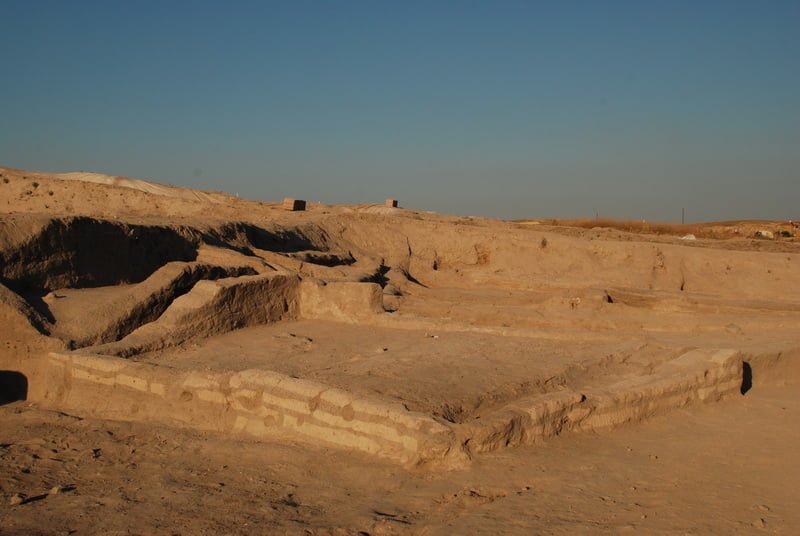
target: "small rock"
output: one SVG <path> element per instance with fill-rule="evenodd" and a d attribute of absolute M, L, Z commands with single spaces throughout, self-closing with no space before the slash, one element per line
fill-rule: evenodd
<path fill-rule="evenodd" d="M 765 528 L 767 524 L 765 519 L 761 518 L 755 521 L 754 521 L 752 525 L 757 528 Z"/>
<path fill-rule="evenodd" d="M 693 241 L 696 240 L 696 236 L 693 234 L 688 234 L 681 237 L 681 240 Z"/>
<path fill-rule="evenodd" d="M 772 231 L 766 230 L 759 230 L 755 232 L 755 237 L 757 238 L 770 239 L 774 239 L 774 234 Z"/>
<path fill-rule="evenodd" d="M 19 505 L 23 503 L 25 498 L 22 494 L 16 493 L 11 496 L 9 503 L 12 507 L 13 506 Z"/>
<path fill-rule="evenodd" d="M 56 485 L 49 490 L 48 495 L 56 495 L 62 493 L 70 492 L 75 490 L 77 488 L 73 485 Z"/>

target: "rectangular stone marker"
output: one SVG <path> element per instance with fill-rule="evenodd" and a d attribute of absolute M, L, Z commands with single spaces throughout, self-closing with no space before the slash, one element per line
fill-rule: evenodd
<path fill-rule="evenodd" d="M 398 200 L 394 199 L 386 199 L 385 204 L 385 206 L 395 208 L 399 207 L 398 206 Z"/>
<path fill-rule="evenodd" d="M 282 208 L 286 210 L 293 211 L 304 211 L 306 208 L 306 201 L 298 199 L 290 198 L 285 198 L 282 203 Z"/>

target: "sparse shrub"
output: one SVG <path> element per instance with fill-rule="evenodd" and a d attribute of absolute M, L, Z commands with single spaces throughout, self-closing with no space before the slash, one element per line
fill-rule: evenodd
<path fill-rule="evenodd" d="M 541 241 L 540 242 L 540 247 L 543 249 L 547 247 L 548 245 L 548 241 L 546 237 L 542 237 Z"/>
<path fill-rule="evenodd" d="M 38 182 L 34 181 L 32 184 L 32 185 L 34 189 L 38 188 L 39 184 Z"/>
<path fill-rule="evenodd" d="M 8 177 L 3 177 L 3 181 L 6 185 L 7 184 L 10 182 Z"/>
<path fill-rule="evenodd" d="M 55 195 L 54 194 L 54 193 L 51 189 L 49 192 L 48 190 L 48 195 L 51 196 Z"/>

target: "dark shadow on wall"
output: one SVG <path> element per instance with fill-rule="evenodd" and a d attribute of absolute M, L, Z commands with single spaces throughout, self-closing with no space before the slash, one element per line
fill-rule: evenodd
<path fill-rule="evenodd" d="M 250 247 L 280 253 L 290 253 L 306 251 L 328 251 L 327 236 L 324 231 L 314 228 L 306 230 L 295 228 L 284 228 L 277 226 L 268 229 L 246 223 L 237 222 L 225 224 L 203 234 L 203 240 L 213 245 L 220 245 L 241 251 L 247 250 L 252 254 Z"/>
<path fill-rule="evenodd" d="M 752 387 L 753 378 L 751 365 L 747 362 L 743 362 L 743 369 L 742 384 L 739 392 L 743 395 L 747 393 Z"/>
<path fill-rule="evenodd" d="M 197 258 L 197 244 L 188 231 L 172 227 L 127 224 L 83 217 L 52 220 L 44 229 L 20 246 L 0 253 L 0 275 L 11 289 L 20 295 L 31 291 L 43 294 L 62 288 L 87 288 L 141 282 L 166 263 L 174 261 L 190 262 Z"/>
<path fill-rule="evenodd" d="M 26 376 L 20 372 L 14 371 L 0 370 L 0 405 L 7 404 L 13 402 L 27 399 L 28 387 L 28 381 Z"/>

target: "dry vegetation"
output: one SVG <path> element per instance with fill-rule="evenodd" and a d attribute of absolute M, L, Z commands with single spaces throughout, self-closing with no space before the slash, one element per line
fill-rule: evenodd
<path fill-rule="evenodd" d="M 717 239 L 746 238 L 754 238 L 757 230 L 767 230 L 773 232 L 777 238 L 795 238 L 798 228 L 790 222 L 763 220 L 745 220 L 684 224 L 662 223 L 637 220 L 620 220 L 605 218 L 597 219 L 557 219 L 515 220 L 515 223 L 526 225 L 538 224 L 552 226 L 574 227 L 588 229 L 612 229 L 625 232 L 639 234 L 665 235 L 681 237 L 691 234 L 698 238 Z"/>

